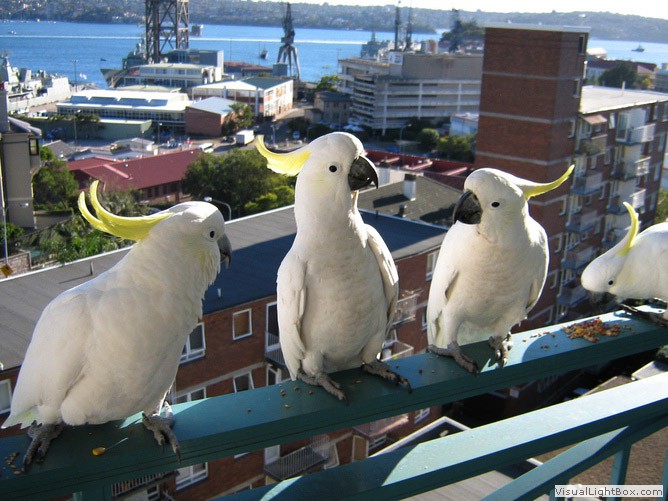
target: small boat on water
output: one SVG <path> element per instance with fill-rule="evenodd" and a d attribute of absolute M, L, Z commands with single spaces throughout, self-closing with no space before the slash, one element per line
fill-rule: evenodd
<path fill-rule="evenodd" d="M 263 48 L 260 53 L 259 56 L 261 59 L 267 59 L 268 55 L 268 52 L 266 48 Z"/>
<path fill-rule="evenodd" d="M 636 48 L 632 49 L 632 51 L 637 52 L 644 52 L 645 50 L 645 49 L 642 45 L 638 45 Z"/>

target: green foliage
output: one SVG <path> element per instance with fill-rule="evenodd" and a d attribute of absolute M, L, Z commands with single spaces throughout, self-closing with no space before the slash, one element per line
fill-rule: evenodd
<path fill-rule="evenodd" d="M 290 120 L 287 125 L 291 131 L 299 131 L 301 136 L 305 136 L 309 126 L 310 126 L 310 122 L 303 117 L 297 117 Z"/>
<path fill-rule="evenodd" d="M 183 181 L 184 190 L 189 193 L 196 199 L 202 199 L 206 196 L 228 203 L 236 214 L 247 214 L 246 204 L 253 203 L 258 205 L 248 205 L 249 209 L 254 210 L 261 206 L 272 205 L 272 198 L 260 200 L 260 197 L 276 191 L 280 187 L 293 185 L 293 179 L 273 172 L 266 167 L 266 160 L 255 150 L 240 149 L 227 155 L 217 156 L 210 154 L 204 155 L 199 159 L 189 166 Z M 282 193 L 277 193 L 276 203 L 281 203 L 285 198 Z"/>
<path fill-rule="evenodd" d="M 254 123 L 254 115 L 252 107 L 248 104 L 235 102 L 230 105 L 232 112 L 230 120 L 223 126 L 223 134 L 230 134 L 239 130 L 248 129 L 252 127 Z"/>
<path fill-rule="evenodd" d="M 32 178 L 35 208 L 39 210 L 58 210 L 76 207 L 76 201 L 79 189 L 78 184 L 73 175 L 67 168 L 66 162 L 56 158 L 49 148 L 40 148 L 40 156 L 44 164 Z"/>
<path fill-rule="evenodd" d="M 322 124 L 317 124 L 312 126 L 308 129 L 307 136 L 307 140 L 310 141 L 327 134 L 333 132 L 333 129 L 326 125 Z"/>
<path fill-rule="evenodd" d="M 634 69 L 632 63 L 628 61 L 624 61 L 609 70 L 605 71 L 600 78 L 600 84 L 607 87 L 614 87 L 621 88 L 623 84 L 630 89 L 636 87 L 636 83 L 638 79 L 638 75 Z"/>
<path fill-rule="evenodd" d="M 661 363 L 668 364 L 668 345 L 665 345 L 658 349 L 658 350 L 654 358 L 656 361 Z"/>
<path fill-rule="evenodd" d="M 431 151 L 437 147 L 440 137 L 440 136 L 437 130 L 432 128 L 424 128 L 416 135 L 416 139 L 420 144 L 420 148 L 424 151 Z"/>
<path fill-rule="evenodd" d="M 315 88 L 316 91 L 336 91 L 339 80 L 337 75 L 324 75 L 317 84 Z"/>
<path fill-rule="evenodd" d="M 668 190 L 662 189 L 659 193 L 657 207 L 656 209 L 654 222 L 657 223 L 668 221 Z"/>
<path fill-rule="evenodd" d="M 286 185 L 282 186 L 279 186 L 272 192 L 262 195 L 255 200 L 244 205 L 244 210 L 246 214 L 253 214 L 293 204 L 294 202 L 294 188 Z"/>
<path fill-rule="evenodd" d="M 464 136 L 447 136 L 439 140 L 437 148 L 441 156 L 448 159 L 465 162 L 472 162 L 474 158 L 473 148 L 474 144 L 475 136 L 471 135 L 466 135 Z"/>
<path fill-rule="evenodd" d="M 5 237 L 5 233 L 7 238 L 7 245 L 9 253 L 13 252 L 15 248 L 16 239 L 20 238 L 24 233 L 23 229 L 13 224 L 8 222 L 6 226 L 2 223 L 0 223 L 0 255 L 4 258 Z"/>

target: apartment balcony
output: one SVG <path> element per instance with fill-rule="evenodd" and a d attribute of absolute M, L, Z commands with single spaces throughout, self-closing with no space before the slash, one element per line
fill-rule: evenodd
<path fill-rule="evenodd" d="M 583 155 L 587 155 L 591 156 L 605 153 L 606 148 L 607 144 L 607 135 L 605 134 L 592 137 L 581 138 L 578 143 L 576 147 L 576 152 Z"/>
<path fill-rule="evenodd" d="M 584 243 L 580 243 L 575 247 L 567 251 L 566 257 L 562 262 L 562 267 L 580 272 L 594 257 L 595 249 L 590 245 Z"/>
<path fill-rule="evenodd" d="M 316 444 L 310 444 L 277 459 L 277 460 L 265 465 L 264 472 L 274 479 L 280 481 L 314 471 L 322 467 L 328 460 L 327 455 L 323 453 L 323 449 L 314 445 Z"/>
<path fill-rule="evenodd" d="M 586 175 L 577 177 L 575 178 L 573 186 L 571 188 L 571 193 L 583 196 L 591 195 L 601 190 L 603 186 L 603 176 L 602 172 L 592 172 L 588 171 Z"/>
<path fill-rule="evenodd" d="M 579 213 L 571 215 L 570 221 L 566 225 L 566 230 L 573 233 L 585 233 L 595 228 L 600 216 L 595 210 L 589 209 L 584 209 Z"/>
<path fill-rule="evenodd" d="M 280 345 L 279 336 L 274 334 L 269 333 L 265 333 L 266 338 L 265 355 L 265 359 L 273 363 L 279 367 L 285 368 L 286 366 L 282 351 Z"/>
<path fill-rule="evenodd" d="M 625 129 L 618 129 L 616 137 L 617 142 L 630 145 L 633 144 L 646 143 L 651 141 L 654 139 L 655 131 L 655 123 L 647 124 L 637 127 L 632 127 Z"/>
<path fill-rule="evenodd" d="M 412 392 L 354 368 L 334 375 L 348 394 L 348 404 L 339 401 L 318 387 L 311 392 L 291 390 L 281 397 L 280 384 L 174 405 L 175 433 L 180 439 L 181 459 L 176 458 L 170 448 L 158 446 L 137 415 L 102 425 L 68 428 L 53 442 L 44 462 L 33 465 L 26 474 L 7 468 L 0 477 L 0 499 L 40 499 L 76 495 L 76 499 L 111 499 L 112 485 L 138 478 L 353 427 L 452 402 L 576 370 L 603 364 L 620 357 L 652 351 L 668 342 L 668 330 L 620 311 L 596 317 L 606 324 L 620 327 L 618 337 L 601 337 L 596 344 L 581 338 L 571 339 L 564 330 L 570 323 L 514 334 L 514 347 L 504 368 L 497 368 L 486 341 L 466 346 L 467 352 L 482 369 L 476 377 L 446 358 L 424 353 L 395 361 L 392 368 L 411 380 Z M 556 457 L 515 478 L 485 499 L 534 499 L 549 492 L 554 497 L 554 486 L 568 484 L 570 479 L 609 457 L 616 458 L 609 484 L 624 484 L 627 463 L 639 452 L 631 445 L 668 426 L 668 373 L 650 377 L 475 428 L 380 454 L 362 460 L 227 496 L 230 501 L 282 496 L 288 499 L 340 498 L 393 499 L 405 498 L 475 477 L 550 451 L 559 451 Z M 28 443 L 26 435 L 0 439 L 0 456 L 7 458 L 18 452 L 13 462 L 19 465 Z M 104 445 L 107 452 L 96 457 L 90 451 Z M 666 458 L 663 452 L 654 459 Z"/>
<path fill-rule="evenodd" d="M 400 427 L 409 423 L 409 417 L 407 413 L 398 416 L 394 416 L 371 422 L 358 425 L 353 427 L 353 431 L 370 441 L 372 441 L 395 430 Z"/>
<path fill-rule="evenodd" d="M 416 315 L 417 308 L 417 304 L 419 297 L 419 291 L 415 291 L 401 290 L 401 296 L 397 303 L 397 307 L 394 319 L 394 327 L 414 320 Z"/>
<path fill-rule="evenodd" d="M 569 283 L 561 286 L 561 290 L 557 297 L 557 302 L 558 304 L 572 308 L 576 306 L 583 301 L 587 299 L 588 293 L 578 282 L 572 281 Z"/>
<path fill-rule="evenodd" d="M 622 203 L 626 201 L 639 213 L 643 213 L 645 210 L 645 201 L 646 189 L 639 189 L 627 196 L 617 195 L 611 198 L 611 200 L 607 208 L 609 213 L 616 214 L 624 214 L 628 212 Z"/>
<path fill-rule="evenodd" d="M 631 179 L 643 176 L 649 173 L 651 157 L 644 157 L 634 161 L 626 161 L 615 166 L 611 175 L 613 178 L 625 181 Z"/>

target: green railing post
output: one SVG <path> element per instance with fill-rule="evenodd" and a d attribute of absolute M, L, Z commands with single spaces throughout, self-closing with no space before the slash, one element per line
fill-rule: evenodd
<path fill-rule="evenodd" d="M 629 460 L 630 455 L 631 445 L 628 445 L 619 451 L 614 457 L 610 478 L 610 485 L 623 485 L 625 482 Z M 620 501 L 620 497 L 611 497 L 609 501 Z"/>
<path fill-rule="evenodd" d="M 107 485 L 94 489 L 83 491 L 73 493 L 72 500 L 75 501 L 111 501 L 114 499 L 112 493 L 110 485 Z"/>

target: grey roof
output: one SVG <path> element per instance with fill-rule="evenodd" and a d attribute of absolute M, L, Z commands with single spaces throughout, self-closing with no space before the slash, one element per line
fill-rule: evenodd
<path fill-rule="evenodd" d="M 229 114 L 232 110 L 231 105 L 236 103 L 232 100 L 216 97 L 212 97 L 191 103 L 188 108 L 224 115 Z"/>
<path fill-rule="evenodd" d="M 580 104 L 580 113 L 585 114 L 632 107 L 654 103 L 668 101 L 668 93 L 640 90 L 634 90 L 596 86 L 583 86 Z"/>
<path fill-rule="evenodd" d="M 399 216 L 404 206 L 403 217 L 413 220 L 443 226 L 450 226 L 454 205 L 461 195 L 461 191 L 428 178 L 417 175 L 416 180 L 416 195 L 414 200 L 409 200 L 403 193 L 404 182 L 398 182 L 381 186 L 376 190 L 367 190 L 361 193 L 358 202 L 360 209 L 379 212 L 383 214 Z"/>
<path fill-rule="evenodd" d="M 233 246 L 232 264 L 229 269 L 223 269 L 205 295 L 204 310 L 206 314 L 274 295 L 276 290 L 275 281 L 279 265 L 292 244 L 296 230 L 292 206 L 227 222 L 226 229 Z M 61 292 L 89 280 L 112 267 L 128 252 L 126 248 L 60 266 L 0 280 L 0 360 L 6 369 L 19 366 L 22 361 L 35 325 L 44 307 Z M 398 218 L 363 213 L 363 218 L 380 232 L 396 260 L 437 248 L 441 243 L 445 230 L 439 227 Z"/>

